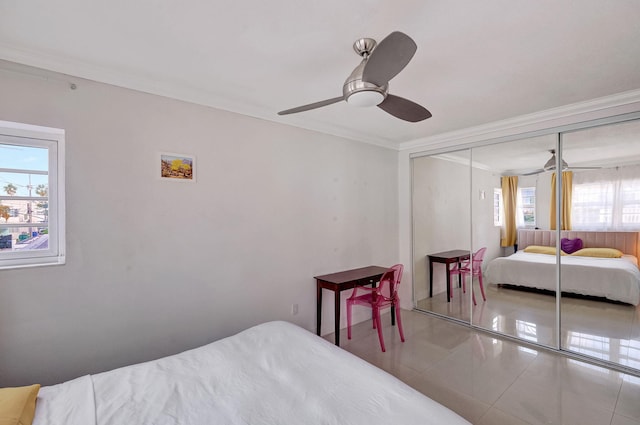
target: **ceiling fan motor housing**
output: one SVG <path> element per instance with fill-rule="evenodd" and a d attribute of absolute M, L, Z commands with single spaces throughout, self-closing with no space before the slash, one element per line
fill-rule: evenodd
<path fill-rule="evenodd" d="M 556 169 L 556 159 L 555 150 L 553 149 L 549 151 L 552 155 L 552 157 L 547 161 L 543 167 L 544 171 L 551 171 Z M 568 166 L 567 162 L 562 159 L 561 164 L 561 166 L 562 170 L 563 170 L 569 167 Z"/>
<path fill-rule="evenodd" d="M 378 105 L 386 98 L 388 91 L 388 84 L 380 87 L 373 83 L 367 82 L 362 80 L 363 71 L 368 59 L 366 58 L 357 66 L 346 80 L 343 86 L 343 95 L 345 100 L 351 105 L 365 107 Z"/>

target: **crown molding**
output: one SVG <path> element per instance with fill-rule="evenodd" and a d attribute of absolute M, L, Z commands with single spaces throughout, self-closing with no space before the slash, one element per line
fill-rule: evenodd
<path fill-rule="evenodd" d="M 406 142 L 400 144 L 399 150 L 417 152 L 421 150 L 427 150 L 451 147 L 503 137 L 511 136 L 533 131 L 577 123 L 611 116 L 640 111 L 640 89 L 638 89 L 554 108 L 481 125 Z"/>
<path fill-rule="evenodd" d="M 0 61 L 6 61 L 6 65 L 0 62 L 0 70 L 12 71 L 66 84 L 77 83 L 77 79 L 83 79 L 195 104 L 285 125 L 311 131 L 394 150 L 398 149 L 398 143 L 374 136 L 365 138 L 356 132 L 339 126 L 316 122 L 304 125 L 293 120 L 280 118 L 272 111 L 258 105 L 242 104 L 237 101 L 209 92 L 200 88 L 189 87 L 178 82 L 160 79 L 146 75 L 140 75 L 112 70 L 66 56 L 29 50 L 0 43 Z"/>
<path fill-rule="evenodd" d="M 198 89 L 187 87 L 177 82 L 151 78 L 147 75 L 138 75 L 110 70 L 72 58 L 49 53 L 39 52 L 0 43 L 0 59 L 20 65 L 38 68 L 46 75 L 46 79 L 60 80 L 59 82 L 71 83 L 76 78 L 80 78 L 205 106 L 264 120 L 283 124 L 394 150 L 415 152 L 456 146 L 558 126 L 630 112 L 640 111 L 640 89 L 616 94 L 481 125 L 409 141 L 398 144 L 394 142 L 373 136 L 365 139 L 357 133 L 341 127 L 322 123 L 314 123 L 303 126 L 290 120 L 285 123 L 274 117 L 272 111 L 267 111 L 259 105 L 240 104 L 236 101 Z M 64 74 L 60 76 L 51 76 L 51 72 Z"/>

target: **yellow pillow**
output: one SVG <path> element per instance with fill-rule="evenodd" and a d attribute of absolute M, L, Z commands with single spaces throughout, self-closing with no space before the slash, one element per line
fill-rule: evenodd
<path fill-rule="evenodd" d="M 22 387 L 0 388 L 0 425 L 31 425 L 35 414 L 36 402 L 37 395 L 40 388 L 39 383 L 34 385 Z"/>
<path fill-rule="evenodd" d="M 552 255 L 556 255 L 556 247 L 544 246 L 530 245 L 530 246 L 525 247 L 524 252 L 533 253 L 545 254 Z M 561 251 L 561 255 L 566 255 L 565 253 Z"/>
<path fill-rule="evenodd" d="M 622 252 L 616 249 L 610 248 L 583 248 L 571 254 L 571 255 L 576 256 L 596 257 L 605 258 L 619 258 L 623 256 Z"/>

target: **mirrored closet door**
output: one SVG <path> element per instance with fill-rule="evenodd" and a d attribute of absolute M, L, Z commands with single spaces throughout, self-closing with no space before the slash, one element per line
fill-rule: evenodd
<path fill-rule="evenodd" d="M 561 349 L 640 370 L 640 273 L 637 266 L 640 244 L 640 119 L 590 128 L 561 134 L 563 160 L 567 165 L 563 174 L 571 174 L 570 191 L 565 197 L 570 206 L 566 219 L 572 231 L 564 233 L 563 249 L 568 255 L 563 255 L 560 260 L 562 297 L 561 308 Z"/>
<path fill-rule="evenodd" d="M 484 329 L 611 364 L 640 371 L 640 222 L 640 113 L 580 124 L 571 129 L 559 129 L 542 135 L 492 144 L 488 142 L 471 149 L 412 158 L 412 193 L 414 273 L 414 297 L 416 308 L 456 319 Z M 444 261 L 453 259 L 467 269 L 467 273 L 451 274 L 449 292 Z"/>
<path fill-rule="evenodd" d="M 538 344 L 557 348 L 556 291 L 556 256 L 528 252 L 535 249 L 537 231 L 550 228 L 551 176 L 541 169 L 556 148 L 558 135 L 552 134 L 544 136 L 473 148 L 471 169 L 472 177 L 472 238 L 474 252 L 485 249 L 482 262 L 477 265 L 482 271 L 482 287 L 479 274 L 474 280 L 475 303 L 473 313 L 473 325 Z M 535 273 L 528 261 L 538 261 Z M 530 247 L 523 243 L 528 239 Z M 485 298 L 481 297 L 484 288 Z"/>
<path fill-rule="evenodd" d="M 462 287 L 462 276 L 458 269 L 468 261 L 471 246 L 470 235 L 471 212 L 469 195 L 470 189 L 470 150 L 464 150 L 445 154 L 419 157 L 412 160 L 413 220 L 413 244 L 414 298 L 417 308 L 467 322 L 470 322 L 470 296 L 471 292 Z"/>

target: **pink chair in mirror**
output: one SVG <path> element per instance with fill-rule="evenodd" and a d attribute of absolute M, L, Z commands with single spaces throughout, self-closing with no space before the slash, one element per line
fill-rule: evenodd
<path fill-rule="evenodd" d="M 374 288 L 359 286 L 355 287 L 350 297 L 346 300 L 347 312 L 348 339 L 351 339 L 352 309 L 354 305 L 361 305 L 372 309 L 373 323 L 373 328 L 377 329 L 380 345 L 383 352 L 386 351 L 382 329 L 380 314 L 381 310 L 388 307 L 394 307 L 396 319 L 401 341 L 405 341 L 401 320 L 400 307 L 400 301 L 398 295 L 398 287 L 400 283 L 403 271 L 403 264 L 396 264 L 384 273 L 380 280 L 379 284 Z M 392 316 L 392 326 L 394 321 Z"/>
<path fill-rule="evenodd" d="M 478 277 L 479 286 L 482 294 L 483 301 L 486 301 L 485 291 L 484 291 L 482 275 L 482 263 L 486 251 L 486 247 L 481 248 L 472 255 L 471 261 L 467 260 L 453 266 L 449 272 L 451 277 L 450 282 L 453 282 L 453 275 L 460 275 L 462 278 L 462 285 L 463 293 L 466 293 L 466 280 L 467 276 L 471 276 L 471 288 L 473 304 L 477 305 L 474 291 L 473 290 L 473 281 L 474 277 Z M 453 296 L 452 288 L 450 288 L 451 299 Z"/>

